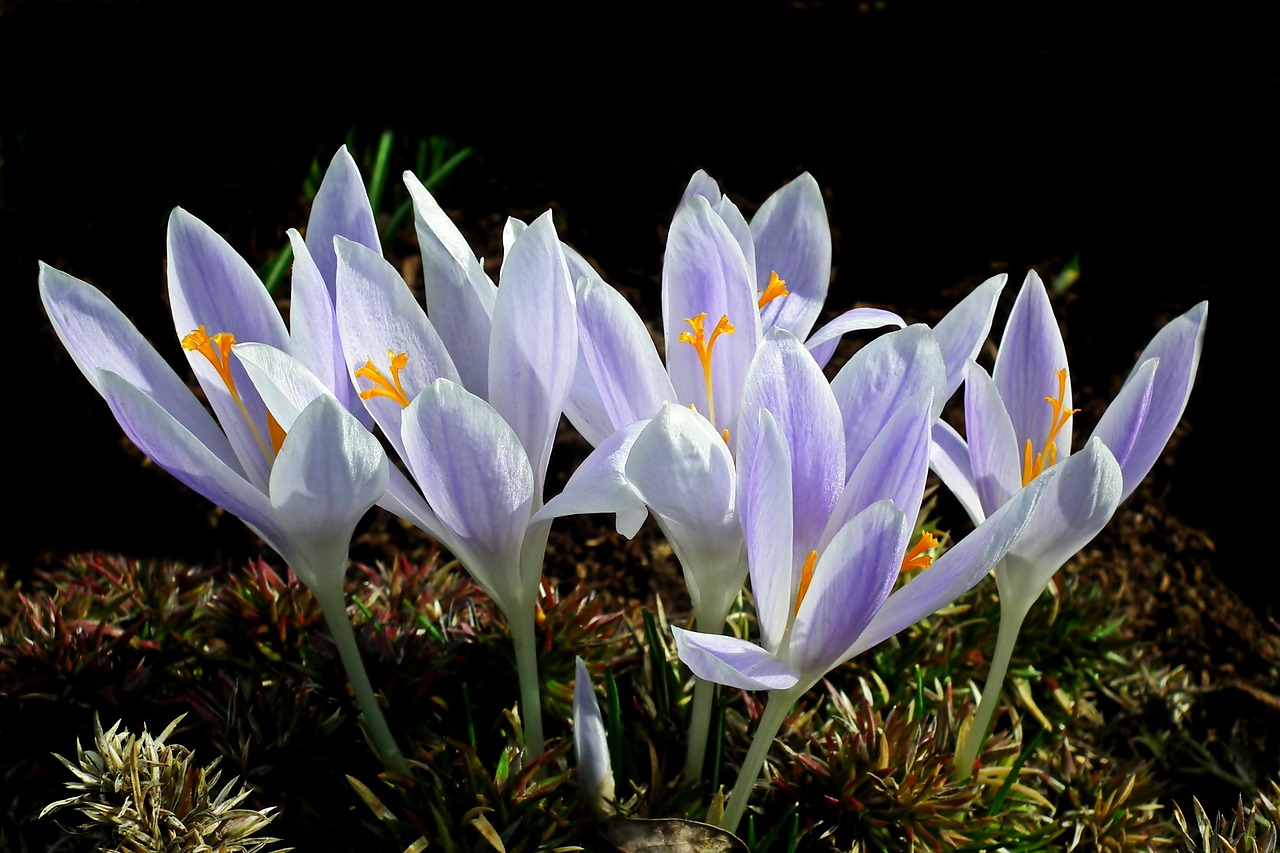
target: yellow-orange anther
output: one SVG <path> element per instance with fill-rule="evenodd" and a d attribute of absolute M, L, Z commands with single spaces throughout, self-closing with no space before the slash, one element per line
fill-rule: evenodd
<path fill-rule="evenodd" d="M 1035 455 L 1031 438 L 1027 439 L 1024 448 L 1022 482 L 1024 487 L 1047 468 L 1055 465 L 1057 452 L 1056 437 L 1066 423 L 1080 409 L 1065 409 L 1064 404 L 1068 371 L 1064 368 L 1057 371 L 1059 389 L 1057 397 L 1047 396 L 1043 399 L 1051 405 L 1053 415 L 1047 438 L 1040 453 Z"/>
<path fill-rule="evenodd" d="M 814 570 L 818 556 L 818 551 L 810 551 L 802 568 L 800 582 L 796 597 L 794 613 L 798 614 L 802 602 L 806 595 L 812 581 Z"/>
<path fill-rule="evenodd" d="M 930 533 L 924 532 L 916 544 L 905 555 L 901 566 L 902 571 L 917 569 L 926 569 L 931 566 L 933 558 L 926 552 L 939 544 L 938 540 Z"/>
<path fill-rule="evenodd" d="M 275 455 L 278 455 L 287 436 L 285 431 L 270 412 L 268 410 L 267 419 L 268 436 Z"/>
<path fill-rule="evenodd" d="M 233 333 L 219 333 L 211 337 L 207 333 L 205 325 L 201 325 L 181 339 L 181 344 L 184 349 L 199 353 L 205 357 L 215 369 L 233 397 L 238 401 L 239 397 L 231 372 L 229 360 L 232 346 L 236 343 Z"/>
<path fill-rule="evenodd" d="M 681 333 L 678 340 L 692 346 L 697 354 L 702 367 L 707 393 L 708 419 L 714 426 L 715 420 L 712 378 L 712 353 L 716 341 L 721 334 L 734 334 L 735 328 L 729 321 L 727 315 L 722 315 L 708 338 L 705 333 L 704 324 L 707 314 L 703 312 L 692 318 L 685 318 L 685 322 L 689 324 L 693 331 Z"/>
<path fill-rule="evenodd" d="M 390 364 L 390 379 L 383 375 L 373 363 L 371 358 L 367 359 L 366 365 L 355 372 L 356 377 L 369 380 L 374 386 L 360 392 L 360 397 L 367 400 L 376 397 L 386 397 L 396 402 L 403 408 L 409 406 L 410 402 L 402 386 L 399 374 L 407 364 L 408 358 L 407 352 L 397 354 L 388 349 L 388 356 Z"/>
<path fill-rule="evenodd" d="M 789 295 L 785 280 L 780 279 L 776 271 L 772 271 L 769 282 L 763 291 L 757 291 L 760 295 L 758 302 L 758 308 L 761 309 L 767 304 L 775 299 Z"/>

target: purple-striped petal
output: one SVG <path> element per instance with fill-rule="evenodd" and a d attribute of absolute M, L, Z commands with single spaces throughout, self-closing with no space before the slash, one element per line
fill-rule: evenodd
<path fill-rule="evenodd" d="M 1024 454 L 999 391 L 990 376 L 975 362 L 970 361 L 965 380 L 965 424 L 973 482 L 984 511 L 989 515 L 1022 487 Z"/>
<path fill-rule="evenodd" d="M 1100 420 L 1091 437 L 1101 439 L 1124 471 L 1137 446 L 1150 410 L 1159 366 L 1159 358 L 1149 358 L 1140 365 L 1127 380 Z M 1124 498 L 1131 492 L 1129 485 L 1136 486 L 1147 471 L 1142 471 L 1140 476 L 1135 469 L 1131 475 L 1126 473 Z"/>
<path fill-rule="evenodd" d="M 684 206 L 690 203 L 694 197 L 700 196 L 706 199 L 713 207 L 718 204 L 723 197 L 717 182 L 701 169 L 695 172 L 688 183 L 678 206 Z"/>
<path fill-rule="evenodd" d="M 757 412 L 758 426 L 740 439 L 738 460 L 737 507 L 744 538 L 762 646 L 770 652 L 776 653 L 791 618 L 799 582 L 799 574 L 807 552 L 796 561 L 793 532 L 791 454 L 777 421 L 766 408 Z"/>
<path fill-rule="evenodd" d="M 942 421 L 935 421 L 931 431 L 930 466 L 961 505 L 975 525 L 981 524 L 986 518 L 974 480 L 968 447 L 964 439 L 948 424 Z"/>
<path fill-rule="evenodd" d="M 774 272 L 785 281 L 789 294 L 767 304 L 761 311 L 763 329 L 780 328 L 788 330 L 802 340 L 807 337 L 819 315 L 827 295 L 831 273 L 831 232 L 822 193 L 815 179 L 807 171 L 786 184 L 767 198 L 751 220 L 751 232 L 755 246 L 756 290 L 764 290 Z"/>
<path fill-rule="evenodd" d="M 340 236 L 366 247 L 380 256 L 382 251 L 372 208 L 357 165 L 345 146 L 340 147 L 331 160 L 312 205 L 306 233 L 305 244 L 325 285 L 331 303 L 336 299 L 336 272 L 338 264 L 333 240 L 335 236 Z"/>
<path fill-rule="evenodd" d="M 648 509 L 637 489 L 628 480 L 625 471 L 628 456 L 637 437 L 650 421 L 639 421 L 617 431 L 606 438 L 575 470 L 561 493 L 546 503 L 532 518 L 536 522 L 570 515 L 590 513 L 616 513 L 618 532 L 628 538 L 633 538 L 648 515 Z"/>
<path fill-rule="evenodd" d="M 882 309 L 866 308 L 856 308 L 845 312 L 831 320 L 810 336 L 806 342 L 807 347 L 820 367 L 825 367 L 834 353 L 842 336 L 850 332 L 893 326 L 901 329 L 907 325 L 897 314 Z"/>
<path fill-rule="evenodd" d="M 798 683 L 800 675 L 794 668 L 755 644 L 726 635 L 688 631 L 672 626 L 679 657 L 698 677 L 711 682 L 746 690 L 780 690 L 789 688 Z"/>
<path fill-rule="evenodd" d="M 986 341 L 990 331 L 998 299 L 1008 279 L 1007 274 L 1001 273 L 986 280 L 945 315 L 934 328 L 934 336 L 938 343 L 946 369 L 947 382 L 946 391 L 938 403 L 943 404 L 954 394 L 963 380 L 966 362 L 975 358 Z"/>
<path fill-rule="evenodd" d="M 575 756 L 578 769 L 578 784 L 582 800 L 595 810 L 600 811 L 606 803 L 614 798 L 614 784 L 610 756 L 602 713 L 595 695 L 585 663 L 579 656 L 575 663 L 575 672 L 573 714 L 573 732 Z"/>

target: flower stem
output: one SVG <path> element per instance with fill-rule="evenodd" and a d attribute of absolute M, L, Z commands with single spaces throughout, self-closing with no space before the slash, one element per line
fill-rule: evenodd
<path fill-rule="evenodd" d="M 410 769 L 391 732 L 376 697 L 359 653 L 353 628 L 347 615 L 345 601 L 340 590 L 335 593 L 312 590 L 323 613 L 363 717 L 363 726 L 379 758 L 385 766 L 397 773 L 406 776 L 410 775 Z"/>
<path fill-rule="evenodd" d="M 531 608 L 507 615 L 515 654 L 521 701 L 521 715 L 523 720 L 526 755 L 530 760 L 542 755 L 544 747 L 540 686 L 538 678 L 536 629 Z"/>
<path fill-rule="evenodd" d="M 1012 606 L 1008 600 L 1001 602 L 1000 624 L 995 647 L 987 679 L 976 714 L 969 727 L 961 734 L 953 761 L 953 779 L 958 782 L 967 780 L 972 774 L 975 760 L 986 738 L 996 708 L 999 702 L 1009 663 L 1021 627 L 1030 606 Z"/>
<path fill-rule="evenodd" d="M 715 684 L 695 676 L 695 683 L 687 736 L 687 753 L 684 774 L 685 779 L 691 781 L 700 780 L 703 772 L 710 730 L 711 715 L 714 707 Z M 698 617 L 698 623 L 709 633 L 722 633 L 732 605 L 731 599 L 715 612 L 706 614 L 705 618 Z"/>
<path fill-rule="evenodd" d="M 803 682 L 785 691 L 770 691 L 764 711 L 761 716 L 750 748 L 744 760 L 724 814 L 720 821 L 720 827 L 730 832 L 735 832 L 744 812 L 755 782 L 759 777 L 767 754 L 787 715 L 798 698 L 813 684 Z"/>

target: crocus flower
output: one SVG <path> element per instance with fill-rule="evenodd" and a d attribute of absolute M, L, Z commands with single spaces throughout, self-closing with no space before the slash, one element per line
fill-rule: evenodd
<path fill-rule="evenodd" d="M 1061 469 L 1062 473 L 1046 488 L 1044 506 L 995 572 L 1001 603 L 1001 624 L 987 685 L 976 718 L 957 750 L 956 773 L 967 777 L 995 706 L 1016 637 L 1028 610 L 1060 567 L 1098 534 L 1124 499 L 1137 487 L 1155 462 L 1185 409 L 1200 357 L 1208 306 L 1203 302 L 1168 324 L 1153 338 L 1081 452 L 1071 454 L 1073 416 L 1071 384 L 1064 344 L 1043 284 L 1034 271 L 1027 275 L 1007 323 L 992 376 L 975 363 L 968 365 L 965 401 L 965 439 L 944 423 L 936 426 L 934 467 L 976 523 L 981 521 L 1046 472 Z"/>
<path fill-rule="evenodd" d="M 129 439 L 161 468 L 237 517 L 279 553 L 318 598 L 341 653 L 375 745 L 384 761 L 399 772 L 408 770 L 378 707 L 359 657 L 342 598 L 348 543 L 358 520 L 385 492 L 389 465 L 380 444 L 331 396 L 321 396 L 283 422 L 269 415 L 258 392 L 231 355 L 231 334 L 188 336 L 188 341 L 208 362 L 220 382 L 218 398 L 224 421 L 219 424 L 125 316 L 97 288 L 42 264 L 40 275 L 40 294 L 55 330 L 78 366 L 106 401 Z M 239 329 L 254 328 L 253 319 L 224 315 L 218 319 Z"/>
<path fill-rule="evenodd" d="M 542 750 L 541 713 L 534 630 L 535 605 L 550 522 L 532 517 L 540 507 L 551 446 L 572 378 L 577 349 L 577 324 L 568 269 L 549 212 L 524 229 L 509 243 L 491 308 L 480 308 L 477 314 L 445 314 L 449 328 L 466 317 L 477 325 L 454 336 L 456 351 L 469 360 L 456 363 L 437 329 L 394 268 L 372 250 L 337 238 L 338 319 L 345 359 L 367 409 L 408 467 L 419 489 L 396 490 L 397 511 L 440 539 L 457 557 L 508 618 L 515 646 L 525 719 L 527 748 L 535 754 Z M 482 342 L 484 371 L 474 369 Z"/>
<path fill-rule="evenodd" d="M 595 813 L 604 814 L 610 810 L 609 802 L 614 798 L 614 781 L 604 722 L 585 663 L 576 657 L 573 712 L 573 733 L 575 754 L 578 766 L 578 782 L 581 798 Z"/>
<path fill-rule="evenodd" d="M 976 584 L 1014 542 L 1035 506 L 1043 483 L 1022 493 L 935 562 L 925 552 L 936 543 L 927 534 L 912 548 L 909 539 L 919 510 L 929 463 L 930 428 L 936 417 L 934 394 L 946 382 L 940 354 L 927 329 L 915 327 L 895 334 L 898 353 L 916 349 L 915 360 L 932 364 L 936 384 L 888 385 L 886 399 L 869 399 L 868 411 L 886 413 L 871 440 L 850 442 L 838 398 L 800 341 L 784 330 L 771 330 L 750 368 L 738 430 L 738 514 L 743 527 L 760 633 L 760 644 L 728 636 L 675 629 L 679 656 L 700 678 L 743 689 L 773 691 L 721 826 L 734 830 L 772 739 L 795 700 L 833 668 L 923 618 Z M 902 568 L 928 568 L 896 592 L 892 592 Z M 856 372 L 869 368 L 871 362 L 852 366 Z"/>

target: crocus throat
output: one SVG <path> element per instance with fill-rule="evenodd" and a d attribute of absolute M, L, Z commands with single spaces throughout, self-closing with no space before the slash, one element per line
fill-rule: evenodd
<path fill-rule="evenodd" d="M 1065 368 L 1057 371 L 1059 388 L 1057 397 L 1047 396 L 1043 399 L 1051 405 L 1053 415 L 1047 437 L 1040 454 L 1034 454 L 1032 440 L 1028 438 L 1024 446 L 1022 481 L 1024 487 L 1047 468 L 1055 465 L 1057 452 L 1056 437 L 1067 422 L 1080 409 L 1066 409 L 1064 404 L 1067 385 L 1068 372 Z"/>
<path fill-rule="evenodd" d="M 692 318 L 685 318 L 685 322 L 689 324 L 693 331 L 681 333 L 678 340 L 691 345 L 697 354 L 702 367 L 707 397 L 707 418 L 714 426 L 715 417 L 712 375 L 712 353 L 716 342 L 721 334 L 734 334 L 735 328 L 729 321 L 727 315 L 722 315 L 708 338 L 705 333 L 704 323 L 708 313 L 703 312 Z"/>
<path fill-rule="evenodd" d="M 384 397 L 392 400 L 405 409 L 411 403 L 403 388 L 399 374 L 407 364 L 408 358 L 407 352 L 397 354 L 392 350 L 388 350 L 390 376 L 389 380 L 374 364 L 371 358 L 367 359 L 365 366 L 355 371 L 355 377 L 369 380 L 374 386 L 360 392 L 360 398 L 367 400 L 377 397 Z"/>
<path fill-rule="evenodd" d="M 771 271 L 770 280 L 763 291 L 756 291 L 759 295 L 758 305 L 758 309 L 763 309 L 767 304 L 775 299 L 789 295 L 785 280 L 780 279 L 776 271 Z"/>
<path fill-rule="evenodd" d="M 181 339 L 181 346 L 188 351 L 196 352 L 205 357 L 214 368 L 232 398 L 266 460 L 270 466 L 282 447 L 286 434 L 271 414 L 267 412 L 267 425 L 270 447 L 263 439 L 259 430 L 247 410 L 237 389 L 230 365 L 231 350 L 236 341 L 233 334 L 224 332 L 209 336 L 204 325 L 200 325 Z"/>

